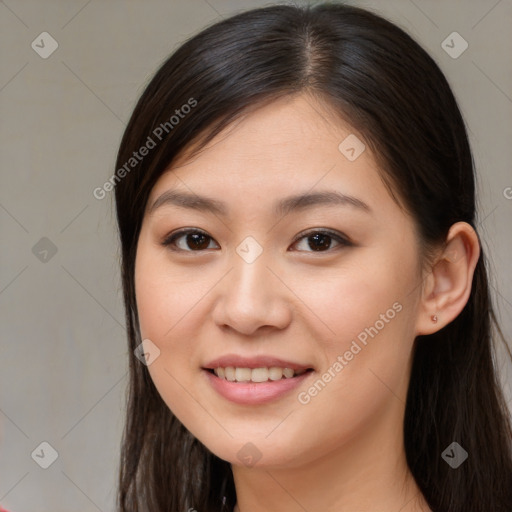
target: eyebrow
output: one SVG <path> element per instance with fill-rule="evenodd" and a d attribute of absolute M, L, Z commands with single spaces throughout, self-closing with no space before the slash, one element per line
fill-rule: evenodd
<path fill-rule="evenodd" d="M 366 212 L 371 213 L 371 208 L 364 202 L 358 198 L 336 191 L 327 190 L 311 193 L 303 193 L 283 198 L 273 205 L 273 214 L 277 216 L 285 216 L 293 212 L 309 209 L 315 206 L 327 205 L 328 206 L 349 206 Z M 222 217 L 228 216 L 229 211 L 225 203 L 215 199 L 187 192 L 172 190 L 168 190 L 160 195 L 147 210 L 150 215 L 157 209 L 165 205 L 171 205 L 203 212 L 209 212 Z"/>

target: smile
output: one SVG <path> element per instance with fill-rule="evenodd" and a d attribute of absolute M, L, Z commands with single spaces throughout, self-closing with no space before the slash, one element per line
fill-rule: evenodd
<path fill-rule="evenodd" d="M 263 367 L 250 369 L 241 367 L 217 367 L 215 370 L 202 368 L 202 374 L 207 380 L 207 384 L 219 395 L 229 401 L 239 405 L 259 405 L 289 397 L 292 391 L 299 387 L 305 380 L 315 373 L 312 369 L 294 371 L 288 368 L 273 367 L 267 368 Z M 235 380 L 230 381 L 226 377 L 226 373 L 232 378 L 234 373 Z M 289 369 L 294 372 L 292 376 L 287 377 L 286 374 L 290 375 Z M 242 380 L 236 380 L 237 372 Z M 224 370 L 224 376 L 217 375 L 220 369 L 220 375 Z M 281 375 L 278 379 L 272 380 L 271 375 L 275 378 Z M 257 381 L 266 377 L 266 380 Z M 295 400 L 295 393 L 292 398 Z"/>
<path fill-rule="evenodd" d="M 215 368 L 213 371 L 216 376 L 231 382 L 249 382 L 260 383 L 269 381 L 277 381 L 283 379 L 292 378 L 301 375 L 307 371 L 306 369 L 300 370 L 295 370 L 291 368 L 273 367 L 248 368 L 227 366 L 226 368 L 221 367 Z"/>

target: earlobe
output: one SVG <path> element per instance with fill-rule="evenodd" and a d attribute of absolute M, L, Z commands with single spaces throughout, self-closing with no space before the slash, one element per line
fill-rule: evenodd
<path fill-rule="evenodd" d="M 474 271 L 480 255 L 480 244 L 476 232 L 468 223 L 459 222 L 452 225 L 449 231 L 443 251 L 438 257 L 424 283 L 420 306 L 419 306 L 416 330 L 416 335 L 427 335 L 438 331 L 456 318 L 464 308 L 470 296 Z"/>

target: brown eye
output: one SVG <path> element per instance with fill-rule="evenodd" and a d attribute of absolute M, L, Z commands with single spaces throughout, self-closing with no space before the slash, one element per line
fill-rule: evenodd
<path fill-rule="evenodd" d="M 196 252 L 200 252 L 208 248 L 210 244 L 213 240 L 210 236 L 203 232 L 195 229 L 190 229 L 188 230 L 181 230 L 171 235 L 164 240 L 162 244 L 167 247 L 175 251 Z"/>
<path fill-rule="evenodd" d="M 163 241 L 162 245 L 174 251 L 193 252 L 202 252 L 207 249 L 216 247 L 210 247 L 211 242 L 213 242 L 213 238 L 208 235 L 204 232 L 196 229 L 185 229 L 172 234 Z M 335 232 L 317 230 L 303 234 L 296 239 L 293 245 L 297 245 L 298 242 L 307 241 L 307 248 L 298 249 L 304 252 L 327 252 L 333 248 L 333 243 L 341 247 L 354 245 L 340 234 Z"/>
<path fill-rule="evenodd" d="M 306 252 L 328 252 L 332 247 L 333 240 L 340 247 L 353 245 L 344 237 L 340 234 L 329 231 L 311 231 L 308 233 L 304 234 L 298 238 L 294 244 L 302 240 L 307 241 L 307 247 L 311 250 L 306 250 Z"/>

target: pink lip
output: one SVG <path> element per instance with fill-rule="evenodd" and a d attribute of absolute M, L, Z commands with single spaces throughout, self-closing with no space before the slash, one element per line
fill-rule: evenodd
<path fill-rule="evenodd" d="M 266 403 L 279 398 L 287 394 L 297 387 L 314 372 L 310 371 L 295 377 L 282 379 L 277 381 L 269 381 L 260 383 L 246 382 L 231 382 L 217 376 L 204 368 L 202 372 L 208 380 L 211 386 L 223 397 L 235 403 L 242 405 L 257 405 Z M 263 367 L 268 365 L 259 364 L 261 366 L 250 366 L 236 365 L 240 367 Z M 282 366 L 282 364 L 273 364 L 269 366 Z"/>
<path fill-rule="evenodd" d="M 303 370 L 312 368 L 311 366 L 298 364 L 271 356 L 257 356 L 249 358 L 234 354 L 228 354 L 209 362 L 202 368 L 209 369 L 214 369 L 220 367 L 224 368 L 228 367 L 251 368 L 251 369 L 264 367 L 268 368 L 272 367 L 289 368 L 296 370 Z"/>

